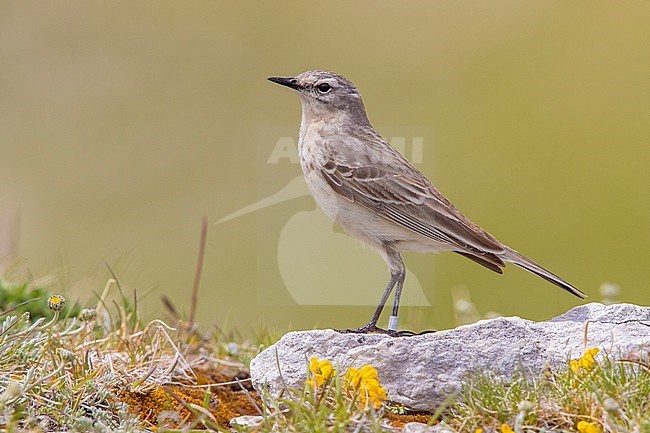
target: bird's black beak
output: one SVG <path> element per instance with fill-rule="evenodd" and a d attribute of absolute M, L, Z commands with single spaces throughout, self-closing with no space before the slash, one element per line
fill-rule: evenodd
<path fill-rule="evenodd" d="M 269 76 L 268 80 L 275 83 L 291 88 L 295 90 L 302 90 L 302 87 L 295 78 L 270 77 Z"/>

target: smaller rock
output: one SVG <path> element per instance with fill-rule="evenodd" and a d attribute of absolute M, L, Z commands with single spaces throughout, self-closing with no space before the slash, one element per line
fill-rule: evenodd
<path fill-rule="evenodd" d="M 401 432 L 404 433 L 432 433 L 432 428 L 426 424 L 417 422 L 411 422 L 404 425 Z"/>
<path fill-rule="evenodd" d="M 242 416 L 234 418 L 229 421 L 230 426 L 235 428 L 240 427 L 245 427 L 250 429 L 255 428 L 261 425 L 264 421 L 264 417 L 260 416 L 255 416 L 245 415 L 247 416 Z"/>
<path fill-rule="evenodd" d="M 441 423 L 434 426 L 430 426 L 426 424 L 417 422 L 412 422 L 405 424 L 400 433 L 457 433 L 455 430 L 444 423 Z"/>

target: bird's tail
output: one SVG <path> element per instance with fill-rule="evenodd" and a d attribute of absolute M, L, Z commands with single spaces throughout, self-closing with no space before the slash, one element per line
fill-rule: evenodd
<path fill-rule="evenodd" d="M 535 274 L 556 285 L 576 296 L 582 299 L 588 297 L 581 291 L 558 276 L 545 269 L 532 260 L 511 249 L 506 247 L 506 254 L 499 256 L 504 260 L 514 264 L 530 272 Z"/>

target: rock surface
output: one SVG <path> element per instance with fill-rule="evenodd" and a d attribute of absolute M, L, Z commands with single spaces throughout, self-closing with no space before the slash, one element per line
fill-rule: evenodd
<path fill-rule="evenodd" d="M 313 356 L 337 363 L 343 373 L 347 368 L 371 364 L 378 370 L 380 382 L 387 389 L 389 400 L 415 410 L 434 411 L 452 392 L 459 391 L 470 373 L 487 372 L 504 379 L 512 378 L 517 372 L 536 377 L 548 366 L 552 369 L 567 368 L 567 359 L 579 357 L 584 352 L 586 323 L 589 322 L 586 343 L 588 348 L 596 347 L 616 357 L 650 343 L 650 308 L 626 304 L 605 305 L 593 303 L 577 307 L 547 322 L 536 322 L 514 317 L 496 318 L 430 334 L 395 338 L 378 334 L 342 334 L 332 330 L 322 330 L 291 332 L 253 358 L 250 368 L 253 385 L 260 394 L 265 389 L 276 397 L 286 387 L 301 389 L 305 383 L 308 360 Z"/>
<path fill-rule="evenodd" d="M 454 433 L 457 431 L 448 427 L 444 423 L 438 424 L 434 426 L 429 426 L 425 424 L 417 422 L 412 422 L 404 425 L 400 433 Z"/>
<path fill-rule="evenodd" d="M 240 427 L 244 427 L 248 429 L 254 429 L 260 426 L 264 421 L 264 416 L 258 416 L 244 415 L 246 416 L 241 416 L 233 418 L 229 421 L 230 426 L 236 428 Z"/>

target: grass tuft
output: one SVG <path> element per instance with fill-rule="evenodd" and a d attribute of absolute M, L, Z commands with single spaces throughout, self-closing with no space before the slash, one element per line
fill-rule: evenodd
<path fill-rule="evenodd" d="M 173 327 L 158 319 L 145 323 L 140 320 L 135 302 L 120 291 L 117 302 L 108 302 L 110 289 L 118 287 L 115 280 L 110 279 L 94 308 L 76 309 L 76 316 L 62 309 L 66 301 L 59 296 L 50 296 L 50 311 L 43 317 L 34 317 L 29 311 L 19 315 L 3 314 L 0 318 L 0 427 L 10 432 L 25 429 L 39 431 L 108 431 L 125 432 L 142 431 L 161 426 L 189 428 L 205 427 L 214 413 L 223 415 L 219 421 L 223 424 L 245 411 L 241 409 L 247 402 L 238 402 L 234 392 L 218 385 L 239 375 L 249 388 L 247 367 L 241 360 L 250 360 L 260 347 L 243 343 L 226 345 L 214 338 L 197 339 L 196 335 L 188 335 L 182 326 Z M 32 307 L 39 302 L 47 306 L 47 296 L 40 296 L 41 300 L 31 303 Z M 239 411 L 220 400 L 238 403 Z M 205 404 L 209 409 L 205 415 L 199 408 Z M 211 393 L 212 384 L 223 389 Z"/>
<path fill-rule="evenodd" d="M 650 433 L 650 352 L 622 355 L 618 354 L 615 358 L 604 353 L 589 371 L 575 372 L 567 360 L 567 369 L 556 373 L 546 372 L 543 376 L 533 379 L 518 378 L 507 382 L 498 380 L 486 374 L 472 378 L 461 393 L 463 400 L 457 400 L 451 405 L 445 420 L 460 431 L 474 431 L 479 428 L 497 430 L 502 424 L 511 425 L 516 433 L 527 431 L 559 431 L 580 432 L 579 426 L 592 425 L 600 433 Z"/>

